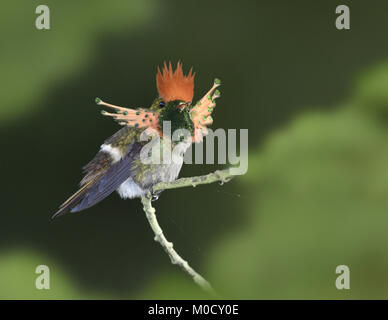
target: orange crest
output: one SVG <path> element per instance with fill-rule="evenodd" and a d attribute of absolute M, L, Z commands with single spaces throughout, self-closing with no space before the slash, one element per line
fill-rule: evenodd
<path fill-rule="evenodd" d="M 176 69 L 177 70 L 173 71 L 170 61 L 168 68 L 165 61 L 162 73 L 159 68 L 156 77 L 156 81 L 157 89 L 161 98 L 167 103 L 176 100 L 180 100 L 186 102 L 191 102 L 193 98 L 194 82 L 194 78 L 195 74 L 192 74 L 192 67 L 190 70 L 188 75 L 186 76 L 183 74 L 182 65 L 179 61 Z"/>

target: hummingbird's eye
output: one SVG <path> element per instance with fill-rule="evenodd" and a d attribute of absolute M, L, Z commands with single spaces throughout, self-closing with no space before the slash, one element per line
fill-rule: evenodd
<path fill-rule="evenodd" d="M 161 108 L 165 107 L 165 102 L 163 101 L 162 100 L 159 104 L 159 108 Z"/>

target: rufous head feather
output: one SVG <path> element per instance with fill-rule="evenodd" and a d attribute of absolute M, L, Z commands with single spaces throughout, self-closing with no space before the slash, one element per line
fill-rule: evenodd
<path fill-rule="evenodd" d="M 192 74 L 192 67 L 186 77 L 183 73 L 182 65 L 179 61 L 174 72 L 170 61 L 168 68 L 166 62 L 164 62 L 164 66 L 162 73 L 159 68 L 158 69 L 156 77 L 156 81 L 157 89 L 161 98 L 167 103 L 176 100 L 180 100 L 186 102 L 191 102 L 193 98 L 194 82 L 194 78 L 195 74 Z"/>
<path fill-rule="evenodd" d="M 96 98 L 96 103 L 113 109 L 117 113 L 110 113 L 103 110 L 102 109 L 101 114 L 105 116 L 109 116 L 115 119 L 119 124 L 136 128 L 151 128 L 160 132 L 158 115 L 156 112 L 147 110 L 141 108 L 135 109 L 126 108 L 110 104 L 105 102 L 98 98 Z"/>
<path fill-rule="evenodd" d="M 207 127 L 213 123 L 211 115 L 216 105 L 215 99 L 220 98 L 220 91 L 215 89 L 222 84 L 219 79 L 215 79 L 212 88 L 207 92 L 205 96 L 192 107 L 190 111 L 190 116 L 192 121 L 194 125 L 194 133 L 193 140 L 196 142 L 201 142 L 204 136 L 208 134 Z"/>

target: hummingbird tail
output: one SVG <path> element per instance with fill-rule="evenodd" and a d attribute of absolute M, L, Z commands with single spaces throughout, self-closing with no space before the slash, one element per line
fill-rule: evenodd
<path fill-rule="evenodd" d="M 90 181 L 90 182 L 86 184 L 64 202 L 59 208 L 59 209 L 56 213 L 52 215 L 51 219 L 53 220 L 63 215 L 69 211 L 79 203 L 84 197 L 86 192 L 89 188 L 93 181 Z"/>
<path fill-rule="evenodd" d="M 131 149 L 121 160 L 110 165 L 109 169 L 98 174 L 92 179 L 84 184 L 80 189 L 61 205 L 59 209 L 52 217 L 52 220 L 64 214 L 68 211 L 73 212 L 81 211 L 91 207 L 98 203 L 108 196 L 130 177 L 131 173 L 131 165 L 134 157 L 140 153 L 142 146 L 140 143 L 134 143 L 129 148 Z"/>

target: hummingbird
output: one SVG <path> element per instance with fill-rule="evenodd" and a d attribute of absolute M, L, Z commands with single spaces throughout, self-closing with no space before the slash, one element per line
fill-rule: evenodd
<path fill-rule="evenodd" d="M 181 62 L 178 62 L 174 71 L 170 61 L 168 67 L 165 61 L 163 69 L 157 68 L 156 81 L 158 96 L 151 104 L 149 108 L 127 108 L 104 102 L 100 98 L 96 98 L 96 104 L 114 110 L 110 112 L 102 110 L 100 114 L 113 118 L 122 128 L 110 137 L 106 139 L 93 159 L 83 167 L 83 177 L 80 183 L 80 188 L 62 204 L 52 218 L 56 218 L 68 212 L 78 212 L 94 206 L 116 190 L 122 199 L 138 198 L 150 192 L 154 201 L 158 198 L 161 191 L 154 193 L 152 187 L 160 182 L 170 182 L 176 180 L 182 167 L 185 153 L 192 143 L 199 143 L 208 132 L 206 127 L 214 123 L 211 114 L 216 106 L 215 99 L 221 96 L 217 88 L 222 82 L 216 78 L 212 87 L 197 103 L 192 104 L 194 92 L 194 80 L 195 74 L 192 67 L 188 74 L 184 75 Z M 150 138 L 154 143 L 157 153 L 166 150 L 172 151 L 172 161 L 145 161 L 141 151 L 150 143 Z M 172 139 L 170 133 L 178 132 L 185 129 L 186 136 L 180 135 L 178 139 Z M 147 130 L 153 134 L 146 137 L 142 136 Z"/>

